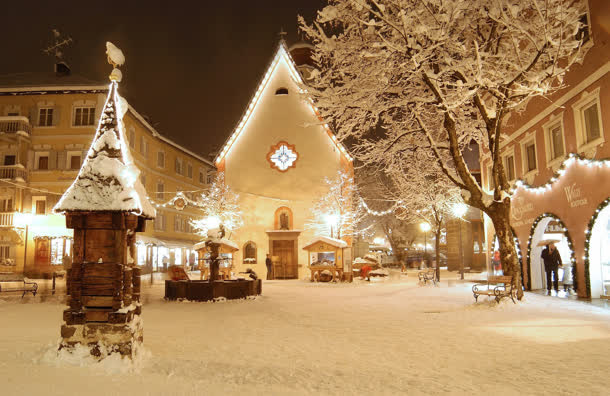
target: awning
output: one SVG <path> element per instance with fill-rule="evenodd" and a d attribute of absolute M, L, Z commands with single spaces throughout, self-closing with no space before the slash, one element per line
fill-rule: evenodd
<path fill-rule="evenodd" d="M 181 240 L 176 240 L 165 238 L 154 237 L 145 235 L 136 234 L 136 243 L 144 243 L 142 244 L 157 246 L 171 248 L 179 248 L 192 249 L 195 243 L 191 241 Z"/>

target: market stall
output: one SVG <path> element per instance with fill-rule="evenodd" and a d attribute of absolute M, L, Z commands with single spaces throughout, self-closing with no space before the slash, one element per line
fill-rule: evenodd
<path fill-rule="evenodd" d="M 344 262 L 344 249 L 348 246 L 345 241 L 337 239 L 325 237 L 316 237 L 302 248 L 308 252 L 308 267 L 311 272 L 311 281 L 319 281 L 332 280 L 333 282 L 339 280 L 352 282 L 352 277 L 351 262 Z"/>
<path fill-rule="evenodd" d="M 231 272 L 233 268 L 233 253 L 240 249 L 238 247 L 234 242 L 224 238 L 215 240 L 214 241 L 220 245 L 219 254 L 219 272 L 222 280 L 231 280 Z M 194 250 L 198 253 L 198 265 L 201 272 L 200 279 L 208 279 L 210 275 L 210 262 L 211 264 L 210 254 L 204 241 L 198 243 L 194 246 Z"/>

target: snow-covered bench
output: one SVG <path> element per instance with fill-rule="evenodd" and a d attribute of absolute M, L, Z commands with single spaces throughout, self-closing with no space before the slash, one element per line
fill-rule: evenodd
<path fill-rule="evenodd" d="M 0 274 L 0 292 L 23 292 L 22 297 L 23 298 L 27 292 L 31 292 L 35 296 L 37 292 L 38 286 L 37 282 L 33 282 L 21 274 Z"/>
<path fill-rule="evenodd" d="M 433 282 L 434 285 L 436 285 L 436 273 L 434 268 L 429 268 L 429 269 L 421 271 L 418 272 L 418 276 L 419 282 L 424 284 L 424 285 L 429 281 Z"/>
<path fill-rule="evenodd" d="M 486 283 L 478 283 L 473 286 L 472 290 L 474 295 L 475 301 L 478 301 L 478 296 L 481 295 L 491 296 L 495 297 L 496 302 L 500 302 L 501 298 L 506 297 L 510 297 L 514 303 L 516 303 L 514 298 L 517 290 L 513 287 L 512 278 L 511 276 L 489 276 Z"/>

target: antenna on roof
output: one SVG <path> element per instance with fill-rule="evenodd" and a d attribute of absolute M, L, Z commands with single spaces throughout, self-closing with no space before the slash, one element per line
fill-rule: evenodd
<path fill-rule="evenodd" d="M 63 61 L 63 53 L 61 50 L 62 48 L 67 46 L 73 42 L 72 38 L 68 36 L 67 38 L 62 38 L 60 32 L 56 29 L 52 29 L 54 37 L 54 43 L 42 51 L 46 54 L 49 55 L 53 54 L 56 58 L 57 62 Z"/>

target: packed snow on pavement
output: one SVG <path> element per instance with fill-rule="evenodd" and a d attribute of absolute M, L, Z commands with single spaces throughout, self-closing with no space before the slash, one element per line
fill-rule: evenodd
<path fill-rule="evenodd" d="M 115 356 L 97 364 L 82 355 L 56 354 L 64 305 L 61 297 L 12 297 L 0 299 L 0 374 L 2 395 L 43 394 L 47 395 L 92 394 L 108 395 L 121 394 L 436 394 L 608 394 L 607 369 L 610 353 L 610 310 L 579 302 L 526 293 L 525 301 L 516 305 L 506 299 L 499 304 L 481 297 L 475 304 L 469 285 L 419 286 L 412 275 L 404 280 L 393 274 L 388 278 L 379 278 L 372 282 L 359 281 L 352 284 L 321 284 L 302 281 L 264 281 L 263 295 L 253 299 L 215 303 L 167 302 L 163 300 L 163 287 L 161 283 L 143 288 L 144 347 L 135 363 L 127 364 Z"/>

